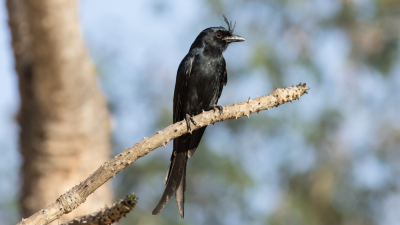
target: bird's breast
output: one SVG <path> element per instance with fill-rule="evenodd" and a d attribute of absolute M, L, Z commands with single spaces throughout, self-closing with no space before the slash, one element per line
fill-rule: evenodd
<path fill-rule="evenodd" d="M 192 114 L 196 114 L 201 113 L 202 110 L 209 110 L 211 106 L 217 103 L 220 91 L 222 79 L 223 74 L 225 70 L 225 63 L 220 58 L 200 57 L 199 60 L 196 60 L 193 65 L 188 85 L 188 99 L 190 103 L 188 106 L 188 112 Z"/>

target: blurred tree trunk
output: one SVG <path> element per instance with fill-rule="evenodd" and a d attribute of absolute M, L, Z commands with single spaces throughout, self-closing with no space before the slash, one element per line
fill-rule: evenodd
<path fill-rule="evenodd" d="M 80 30 L 77 11 L 77 2 L 72 0 L 8 0 L 7 5 L 17 72 L 19 79 L 19 87 L 21 99 L 21 106 L 18 119 L 21 128 L 20 135 L 20 146 L 23 162 L 21 171 L 22 181 L 21 198 L 22 216 L 27 217 L 56 200 L 61 194 L 80 182 L 104 162 L 109 157 L 110 143 L 110 133 L 109 118 L 106 103 L 97 86 L 95 71 L 86 51 Z M 110 185 L 105 185 L 87 199 L 85 203 L 63 219 L 70 218 L 74 215 L 93 212 L 111 201 Z"/>

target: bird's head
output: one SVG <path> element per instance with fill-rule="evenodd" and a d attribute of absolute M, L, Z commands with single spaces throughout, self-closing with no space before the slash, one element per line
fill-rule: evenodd
<path fill-rule="evenodd" d="M 225 28 L 221 26 L 222 27 L 211 27 L 204 30 L 200 33 L 192 45 L 191 48 L 207 45 L 210 47 L 222 52 L 226 49 L 229 44 L 233 42 L 241 42 L 246 40 L 243 37 L 233 34 L 235 28 L 236 22 L 233 26 L 232 21 L 228 21 L 228 20 L 224 15 L 224 19 L 228 26 L 228 29 Z"/>

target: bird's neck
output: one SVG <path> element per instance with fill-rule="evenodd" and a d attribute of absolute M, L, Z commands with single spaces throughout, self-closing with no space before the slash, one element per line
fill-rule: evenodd
<path fill-rule="evenodd" d="M 203 54 L 209 56 L 213 56 L 217 57 L 221 56 L 223 51 L 225 50 L 219 47 L 216 47 L 211 45 L 206 42 L 204 42 Z"/>

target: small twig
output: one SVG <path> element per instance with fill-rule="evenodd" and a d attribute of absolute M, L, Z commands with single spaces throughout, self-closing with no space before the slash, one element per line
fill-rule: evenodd
<path fill-rule="evenodd" d="M 137 202 L 137 199 L 134 193 L 131 195 L 129 195 L 125 198 L 120 200 L 112 205 L 110 208 L 106 207 L 95 213 L 90 214 L 76 217 L 73 219 L 65 222 L 59 225 L 83 225 L 81 224 L 90 225 L 108 225 L 118 221 L 134 208 Z"/>
<path fill-rule="evenodd" d="M 157 132 L 151 136 L 143 139 L 108 161 L 102 165 L 84 181 L 61 196 L 53 203 L 44 209 L 38 212 L 27 219 L 23 219 L 18 225 L 45 225 L 72 211 L 85 201 L 88 196 L 110 179 L 129 165 L 136 161 L 137 159 L 146 155 L 158 147 L 163 146 L 171 140 L 188 133 L 186 122 L 182 120 L 163 129 Z M 205 126 L 229 119 L 236 119 L 263 110 L 268 110 L 272 107 L 277 107 L 282 104 L 298 99 L 310 89 L 305 86 L 307 84 L 300 84 L 293 87 L 281 88 L 277 89 L 270 94 L 223 107 L 223 111 L 220 115 L 219 111 L 215 112 L 213 110 L 202 113 L 193 117 L 197 124 L 191 126 L 193 131 Z"/>

